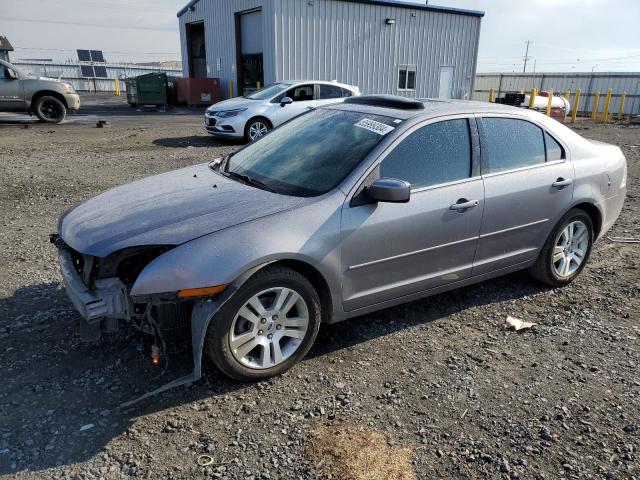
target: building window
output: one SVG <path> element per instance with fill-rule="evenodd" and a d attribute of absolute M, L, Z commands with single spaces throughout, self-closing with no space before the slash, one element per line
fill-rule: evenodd
<path fill-rule="evenodd" d="M 398 90 L 415 90 L 416 80 L 416 65 L 399 65 L 398 86 Z"/>

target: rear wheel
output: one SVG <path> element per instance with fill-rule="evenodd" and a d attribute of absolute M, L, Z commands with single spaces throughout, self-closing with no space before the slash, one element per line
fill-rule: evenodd
<path fill-rule="evenodd" d="M 269 121 L 263 118 L 254 118 L 247 123 L 245 127 L 245 140 L 249 142 L 253 141 L 267 134 L 272 127 Z"/>
<path fill-rule="evenodd" d="M 591 217 L 581 209 L 572 209 L 560 220 L 547 240 L 535 264 L 530 270 L 531 275 L 535 278 L 554 287 L 563 286 L 574 280 L 584 268 L 589 258 L 594 238 L 594 232 Z"/>
<path fill-rule="evenodd" d="M 219 369 L 229 376 L 240 381 L 250 381 L 259 380 L 283 373 L 305 356 L 316 338 L 321 321 L 319 295 L 306 278 L 293 270 L 281 267 L 273 267 L 257 273 L 246 282 L 225 304 L 212 320 L 207 337 L 206 345 L 207 353 Z"/>
<path fill-rule="evenodd" d="M 34 104 L 33 111 L 40 120 L 47 123 L 59 123 L 63 121 L 66 115 L 66 108 L 62 101 L 54 97 L 45 95 L 38 98 Z"/>

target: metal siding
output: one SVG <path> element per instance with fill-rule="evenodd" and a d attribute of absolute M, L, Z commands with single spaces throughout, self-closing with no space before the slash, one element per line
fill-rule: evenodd
<path fill-rule="evenodd" d="M 601 95 L 598 110 L 602 111 L 604 99 L 608 88 L 612 89 L 613 94 L 611 100 L 609 112 L 613 114 L 617 114 L 620 102 L 620 95 L 623 91 L 627 92 L 624 108 L 624 114 L 640 114 L 640 73 L 636 72 L 626 73 L 592 73 L 586 72 L 584 73 L 549 73 L 531 74 L 505 73 L 477 74 L 472 99 L 482 101 L 487 100 L 489 88 L 494 88 L 496 94 L 517 91 L 523 89 L 527 94 L 533 86 L 539 90 L 553 88 L 554 93 L 563 95 L 566 90 L 570 88 L 573 100 L 577 88 L 581 89 L 579 112 L 590 112 L 593 106 L 595 92 L 599 90 Z"/>
<path fill-rule="evenodd" d="M 275 63 L 275 80 L 310 78 L 311 79 L 334 80 L 359 86 L 363 93 L 388 93 L 420 97 L 437 96 L 440 65 L 454 66 L 454 94 L 459 97 L 470 89 L 477 49 L 477 33 L 480 22 L 479 17 L 335 0 L 314 0 L 310 2 L 295 0 L 264 0 L 273 2 L 274 10 L 276 48 L 281 54 Z M 416 92 L 401 92 L 397 90 L 397 71 L 400 64 L 417 64 Z M 392 26 L 384 24 L 386 18 L 395 18 L 396 24 Z"/>
<path fill-rule="evenodd" d="M 179 18 L 184 75 L 187 75 L 188 63 L 185 23 L 204 20 L 209 75 L 220 78 L 225 93 L 230 80 L 236 82 L 236 73 L 231 69 L 235 62 L 235 33 L 234 12 L 262 6 L 264 48 L 263 52 L 265 83 L 287 79 L 306 79 L 335 80 L 359 86 L 363 93 L 384 93 L 420 97 L 437 97 L 440 66 L 454 66 L 454 96 L 461 97 L 472 87 L 481 17 L 417 9 L 333 0 L 200 0 L 195 6 L 195 12 L 187 11 Z M 396 89 L 399 64 L 417 64 L 416 91 L 401 92 Z M 385 18 L 394 18 L 397 22 L 391 26 L 385 24 Z M 216 72 L 216 60 L 221 57 L 221 72 Z"/>
<path fill-rule="evenodd" d="M 262 6 L 262 24 L 264 79 L 266 84 L 274 81 L 274 47 L 275 43 L 273 23 L 273 11 L 270 0 L 217 0 L 213 1 L 201 0 L 194 5 L 194 11 L 187 11 L 179 17 L 179 25 L 181 41 L 181 48 L 184 76 L 188 76 L 188 54 L 186 38 L 186 24 L 204 20 L 208 76 L 220 78 L 224 96 L 228 92 L 229 82 L 232 81 L 234 86 L 234 94 L 238 94 L 236 82 L 235 13 Z M 221 72 L 216 71 L 216 58 L 221 58 Z"/>

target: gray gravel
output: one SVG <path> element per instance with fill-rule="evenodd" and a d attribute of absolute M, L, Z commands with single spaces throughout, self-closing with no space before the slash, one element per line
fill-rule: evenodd
<path fill-rule="evenodd" d="M 55 231 L 57 218 L 68 206 L 108 188 L 150 174 L 212 159 L 238 146 L 218 142 L 202 133 L 200 112 L 183 115 L 181 114 L 110 116 L 111 128 L 94 129 L 91 118 L 53 127 L 37 125 L 30 129 L 0 125 L 0 220 L 1 226 L 0 272 L 0 476 L 47 478 L 322 478 L 321 468 L 306 456 L 312 428 L 320 423 L 353 422 L 387 433 L 389 441 L 410 447 L 417 478 L 640 478 L 640 306 L 639 245 L 599 241 L 582 276 L 568 288 L 550 291 L 521 273 L 322 328 L 315 347 L 306 360 L 281 377 L 255 384 L 240 384 L 227 380 L 209 366 L 207 377 L 196 384 L 167 393 L 124 411 L 117 405 L 164 382 L 174 371 L 159 379 L 143 356 L 135 336 L 125 335 L 91 345 L 80 342 L 76 326 L 79 320 L 61 288 L 54 248 L 48 244 L 48 233 Z M 585 123 L 578 127 L 584 136 L 621 145 L 629 161 L 629 199 L 610 236 L 640 238 L 640 126 L 602 126 Z M 507 314 L 539 324 L 532 330 L 516 334 L 502 327 Z M 195 461 L 203 452 L 213 457 L 214 465 L 200 468 Z"/>

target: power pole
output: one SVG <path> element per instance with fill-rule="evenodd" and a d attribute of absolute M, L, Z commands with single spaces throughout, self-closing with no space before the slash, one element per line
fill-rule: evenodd
<path fill-rule="evenodd" d="M 523 73 L 526 73 L 526 70 L 527 62 L 529 58 L 528 54 L 529 46 L 531 42 L 532 41 L 528 40 L 526 42 L 526 49 L 524 58 L 524 62 Z"/>

